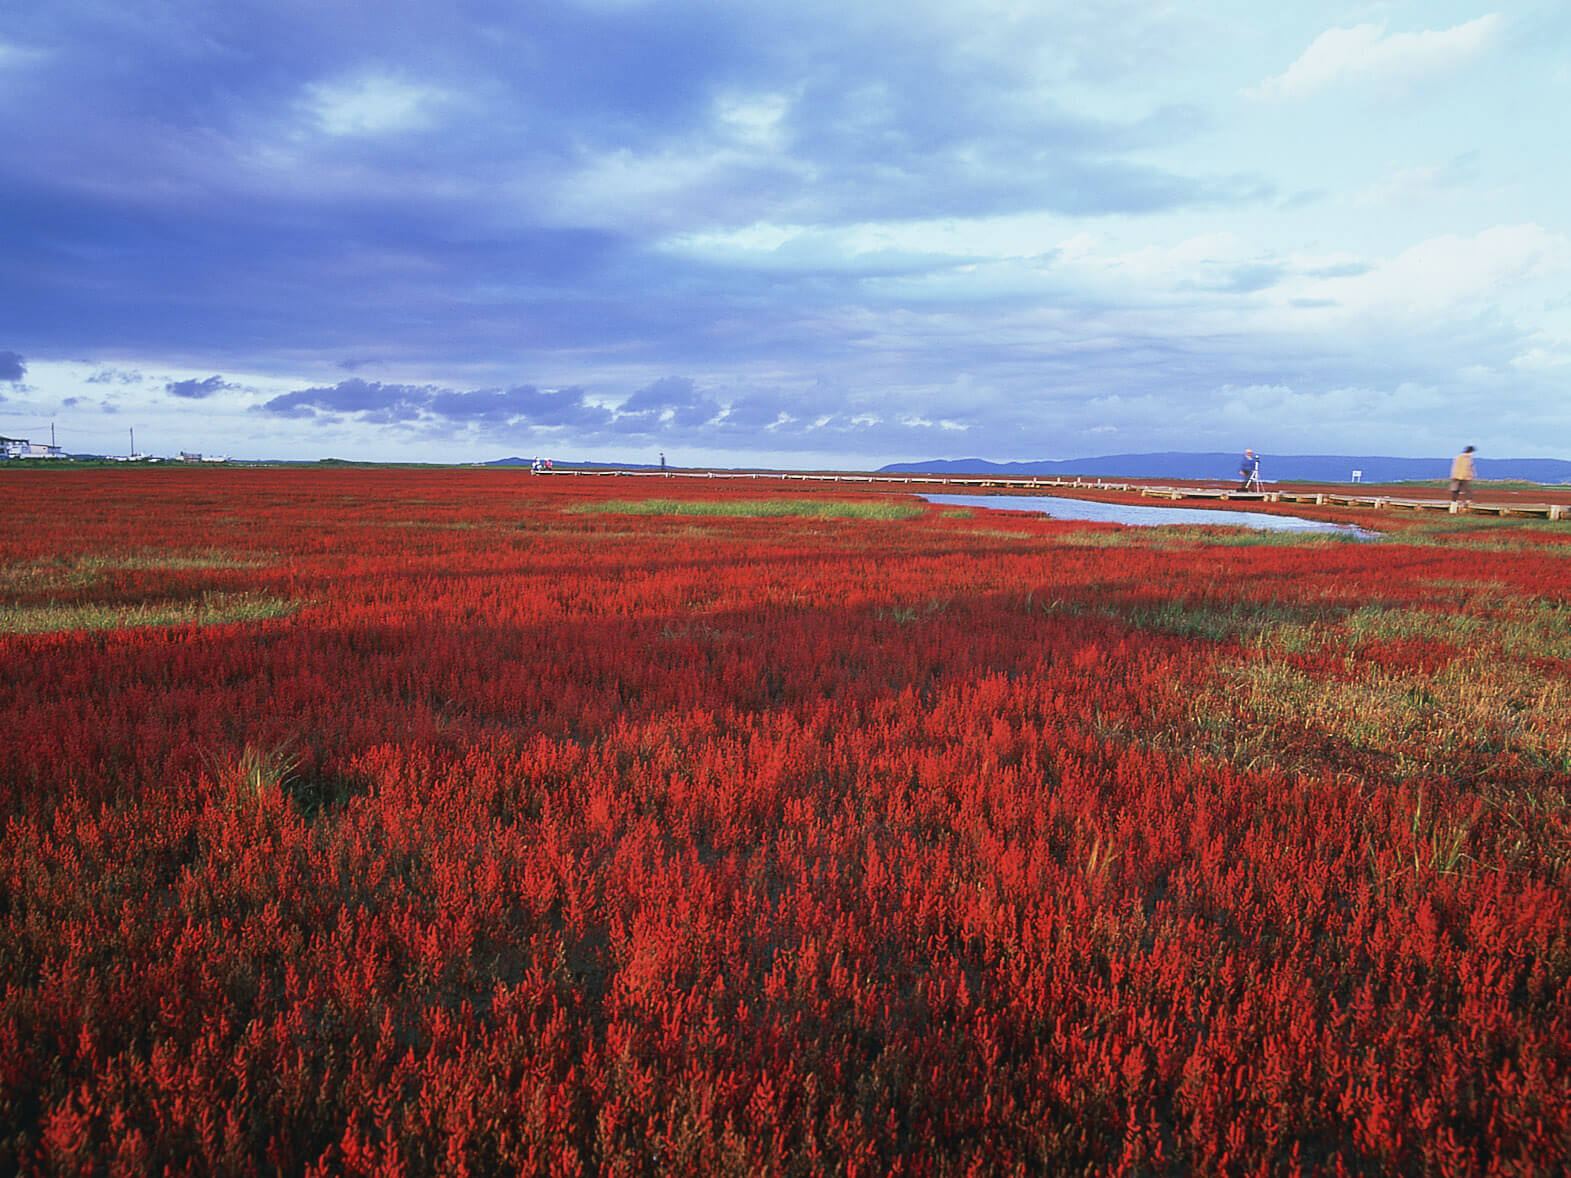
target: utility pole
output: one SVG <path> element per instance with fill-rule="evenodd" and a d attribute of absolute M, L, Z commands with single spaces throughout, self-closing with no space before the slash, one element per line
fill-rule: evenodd
<path fill-rule="evenodd" d="M 134 459 L 136 452 L 134 438 L 134 427 L 131 427 L 129 432 L 130 434 L 130 457 Z"/>

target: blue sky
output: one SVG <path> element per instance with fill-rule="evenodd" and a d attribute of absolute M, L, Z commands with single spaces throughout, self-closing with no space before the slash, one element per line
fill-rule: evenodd
<path fill-rule="evenodd" d="M 1009 461 L 1160 449 L 1446 456 L 1470 442 L 1487 456 L 1566 456 L 1571 439 L 1571 9 L 1563 3 L 1026 2 L 641 2 L 633 0 L 352 4 L 318 0 L 55 0 L 0 9 L 0 433 L 106 452 L 196 450 L 246 456 L 470 461 L 510 456 L 857 469 L 905 459 L 978 456 Z"/>

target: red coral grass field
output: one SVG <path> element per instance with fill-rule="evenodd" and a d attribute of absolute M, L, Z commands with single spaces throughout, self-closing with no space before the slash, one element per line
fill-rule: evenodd
<path fill-rule="evenodd" d="M 1082 524 L 957 509 L 833 483 L 542 477 L 513 470 L 5 470 L 0 538 L 0 1172 L 26 1174 L 1515 1174 L 1564 1172 L 1571 1131 L 1571 525 L 1501 520 L 1383 520 L 1380 542 Z"/>

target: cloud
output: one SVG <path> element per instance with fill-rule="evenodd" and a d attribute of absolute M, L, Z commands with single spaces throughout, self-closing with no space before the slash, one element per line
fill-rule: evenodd
<path fill-rule="evenodd" d="M 588 400 L 584 389 L 574 387 L 552 390 L 542 390 L 527 385 L 511 390 L 521 408 L 521 416 L 531 424 L 544 427 L 598 428 L 608 423 L 612 416 L 609 410 Z"/>
<path fill-rule="evenodd" d="M 1435 324 L 1434 316 L 1476 315 L 1522 284 L 1571 273 L 1571 240 L 1534 223 L 1493 227 L 1471 236 L 1445 234 L 1419 242 L 1390 258 L 1361 268 L 1345 267 L 1319 271 L 1321 275 L 1283 284 L 1285 292 L 1298 299 L 1328 299 L 1340 312 L 1365 322 L 1387 324 L 1420 316 Z"/>
<path fill-rule="evenodd" d="M 1427 75 L 1453 68 L 1480 54 L 1495 38 L 1504 23 L 1497 14 L 1489 14 L 1446 30 L 1385 35 L 1383 25 L 1363 24 L 1348 28 L 1333 28 L 1320 35 L 1287 70 L 1244 92 L 1245 96 L 1270 102 L 1303 98 L 1328 87 L 1347 83 L 1372 82 L 1401 86 Z"/>
<path fill-rule="evenodd" d="M 679 377 L 666 377 L 638 390 L 625 400 L 617 409 L 616 422 L 619 429 L 634 431 L 666 427 L 696 427 L 715 421 L 724 413 L 721 405 L 711 396 L 701 393 L 691 379 Z"/>
<path fill-rule="evenodd" d="M 1479 176 L 1480 153 L 1475 150 L 1457 156 L 1442 164 L 1411 167 L 1392 171 L 1380 180 L 1352 197 L 1352 204 L 1361 207 L 1392 205 L 1409 207 L 1421 201 L 1464 188 L 1476 182 Z"/>
<path fill-rule="evenodd" d="M 29 347 L 148 358 L 174 354 L 221 371 L 281 370 L 285 354 L 319 365 L 375 356 L 377 369 L 450 385 L 453 371 L 481 366 L 506 385 L 511 366 L 570 361 L 552 374 L 565 385 L 593 376 L 598 356 L 641 366 L 637 379 L 688 369 L 724 321 L 742 333 L 728 348 L 792 334 L 815 304 L 856 299 L 861 276 L 926 271 L 936 260 L 905 244 L 840 246 L 862 228 L 1040 213 L 1099 216 L 1247 205 L 1271 190 L 1264 176 L 1170 163 L 1215 117 L 1202 104 L 1137 93 L 1106 110 L 1058 91 L 1056 79 L 1097 73 L 1099 84 L 1148 67 L 1183 21 L 1149 14 L 1035 13 L 1005 2 L 962 16 L 939 6 L 808 4 L 804 12 L 767 6 L 545 3 L 538 13 L 497 9 L 482 23 L 455 21 L 437 5 L 409 4 L 396 21 L 343 6 L 217 7 L 115 23 L 69 18 L 74 0 L 34 22 L 50 54 L 33 90 L 0 97 L 0 184 L 8 193 L 0 256 L 41 280 L 21 313 Z M 798 227 L 792 246 L 771 259 L 663 246 L 756 224 Z M 772 267 L 791 272 L 784 284 L 759 275 Z"/>
<path fill-rule="evenodd" d="M 367 75 L 328 83 L 313 83 L 305 88 L 302 107 L 317 129 L 331 137 L 375 137 L 430 128 L 437 122 L 440 107 L 451 98 L 444 89 L 385 76 Z"/>
<path fill-rule="evenodd" d="M 166 382 L 165 391 L 176 397 L 195 400 L 204 399 L 222 391 L 239 387 L 223 380 L 221 376 L 215 375 L 203 380 L 190 379 Z"/>
<path fill-rule="evenodd" d="M 429 387 L 389 384 L 353 379 L 330 386 L 319 386 L 282 394 L 252 408 L 254 412 L 289 418 L 355 415 L 366 421 L 386 424 L 419 420 L 435 390 Z"/>
<path fill-rule="evenodd" d="M 1448 390 L 1470 364 L 1513 375 L 1524 407 L 1544 400 L 1566 330 L 1558 256 L 1568 230 L 1540 127 L 1544 81 L 1562 66 L 1539 17 L 1430 18 L 1435 31 L 1314 27 L 1266 68 L 1249 67 L 1279 15 L 1214 5 L 802 0 L 792 5 L 545 0 L 526 7 L 486 4 L 483 21 L 424 0 L 399 5 L 396 21 L 372 6 L 279 3 L 204 6 L 131 1 L 126 19 L 101 19 L 106 0 L 61 0 L 32 7 L 0 37 L 39 48 L 0 66 L 0 272 L 21 286 L 6 307 L 5 345 L 36 356 L 104 357 L 100 364 L 35 361 L 25 375 L 55 402 L 92 385 L 131 412 L 260 437 L 278 452 L 425 455 L 440 438 L 456 461 L 495 439 L 544 435 L 603 453 L 645 437 L 674 450 L 902 456 L 958 434 L 976 450 L 1072 449 L 1112 427 L 1131 448 L 1201 436 L 1216 388 L 1385 389 L 1406 380 Z M 1276 100 L 1406 82 L 1466 63 L 1500 68 L 1492 98 L 1404 107 L 1399 141 L 1388 119 L 1349 120 L 1338 103 L 1307 103 L 1264 148 L 1260 109 L 1240 109 L 1235 82 L 1276 74 L 1253 93 Z M 265 393 L 225 393 L 202 371 Z"/>
<path fill-rule="evenodd" d="M 610 411 L 588 400 L 582 388 L 544 390 L 526 384 L 503 389 L 468 390 L 371 382 L 353 378 L 334 385 L 297 390 L 274 397 L 251 409 L 255 413 L 294 419 L 349 419 L 372 424 L 428 425 L 442 427 L 522 425 L 538 428 L 569 427 L 592 430 L 608 426 L 614 418 Z"/>
<path fill-rule="evenodd" d="M 668 376 L 643 385 L 613 407 L 601 403 L 581 388 L 543 389 L 530 385 L 485 389 L 460 389 L 354 381 L 287 392 L 251 409 L 251 413 L 323 425 L 346 424 L 394 426 L 427 437 L 494 438 L 498 446 L 545 429 L 589 449 L 649 442 L 683 446 L 686 450 L 718 444 L 743 450 L 764 446 L 817 447 L 830 451 L 863 450 L 877 437 L 918 447 L 978 425 L 974 409 L 943 401 L 931 413 L 905 412 L 897 417 L 860 407 L 857 398 L 820 384 L 794 389 L 756 389 L 724 394 L 687 377 Z"/>
<path fill-rule="evenodd" d="M 144 378 L 140 372 L 133 370 L 123 370 L 107 366 L 83 378 L 87 384 L 118 384 L 123 385 L 140 384 Z"/>
<path fill-rule="evenodd" d="M 19 353 L 12 351 L 0 351 L 0 381 L 19 383 L 25 376 L 27 368 L 23 358 Z"/>
<path fill-rule="evenodd" d="M 1571 366 L 1571 340 L 1554 347 L 1532 347 L 1511 361 L 1512 365 L 1520 369 L 1554 371 Z"/>
<path fill-rule="evenodd" d="M 546 183 L 548 215 L 641 235 L 722 234 L 762 223 L 832 228 L 856 222 L 987 216 L 1042 210 L 1085 215 L 1137 214 L 1253 203 L 1270 197 L 1275 189 L 1262 176 L 1244 173 L 1197 176 L 1134 158 L 1143 148 L 1184 142 L 1195 135 L 1203 121 L 1186 108 L 1170 108 L 1151 117 L 1117 122 L 1072 114 L 1043 99 L 1041 110 L 1020 109 L 1020 96 L 995 95 L 1000 105 L 990 109 L 973 93 L 966 115 L 930 108 L 918 78 L 901 78 L 879 87 L 877 100 L 860 91 L 838 89 L 807 97 L 769 123 L 767 135 L 738 142 L 729 112 L 673 142 L 622 144 L 581 158 L 574 169 Z"/>
<path fill-rule="evenodd" d="M 782 416 L 790 416 L 784 413 L 782 400 L 779 396 L 760 393 L 738 398 L 729 405 L 725 414 L 724 423 L 728 430 L 739 431 L 755 431 L 778 425 Z M 827 425 L 832 417 L 822 423 Z"/>
<path fill-rule="evenodd" d="M 570 427 L 583 429 L 603 427 L 611 421 L 610 411 L 587 401 L 583 389 L 542 390 L 532 386 L 525 385 L 502 389 L 467 391 L 445 390 L 433 393 L 425 406 L 434 417 L 451 424 L 524 425 L 541 428 Z"/>
<path fill-rule="evenodd" d="M 1370 263 L 1365 261 L 1349 260 L 1310 266 L 1303 269 L 1302 273 L 1306 276 L 1314 278 L 1341 278 L 1356 277 L 1369 272 L 1374 266 Z"/>
<path fill-rule="evenodd" d="M 46 56 L 42 51 L 25 47 L 4 41 L 0 41 L 0 70 L 17 69 L 42 62 Z"/>
<path fill-rule="evenodd" d="M 1207 276 L 1197 279 L 1186 279 L 1177 284 L 1177 289 L 1206 291 L 1223 294 L 1252 294 L 1275 286 L 1286 273 L 1286 266 L 1276 262 L 1247 262 L 1234 265 L 1224 263 L 1219 266 L 1208 264 L 1204 267 Z"/>

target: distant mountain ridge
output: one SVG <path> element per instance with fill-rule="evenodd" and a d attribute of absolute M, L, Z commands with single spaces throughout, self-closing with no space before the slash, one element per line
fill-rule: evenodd
<path fill-rule="evenodd" d="M 977 458 L 896 463 L 881 467 L 878 473 L 978 474 L 1018 477 L 1102 477 L 1208 479 L 1223 482 L 1237 479 L 1241 452 L 1163 452 L 1109 455 L 1089 458 L 1000 463 Z M 1451 458 L 1406 458 L 1379 456 L 1262 454 L 1261 477 L 1268 481 L 1288 481 L 1350 483 L 1354 471 L 1361 471 L 1361 482 L 1378 483 L 1448 479 Z M 1571 461 L 1556 459 L 1475 458 L 1479 480 L 1517 480 L 1541 483 L 1571 483 Z"/>

